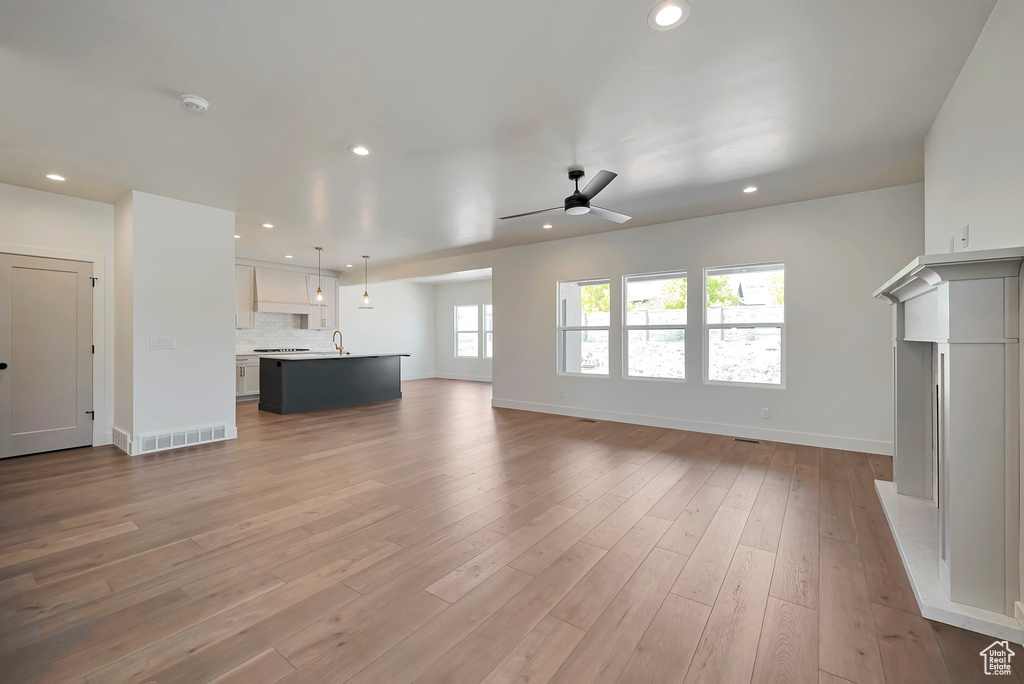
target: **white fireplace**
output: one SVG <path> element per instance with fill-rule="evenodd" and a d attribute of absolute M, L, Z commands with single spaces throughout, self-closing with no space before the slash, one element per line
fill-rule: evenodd
<path fill-rule="evenodd" d="M 1024 641 L 1024 627 L 1015 616 L 1015 605 L 1020 599 L 1020 430 L 1019 276 L 1024 258 L 1024 247 L 918 257 L 874 293 L 890 302 L 893 316 L 894 482 L 875 483 L 923 616 L 1001 638 Z"/>

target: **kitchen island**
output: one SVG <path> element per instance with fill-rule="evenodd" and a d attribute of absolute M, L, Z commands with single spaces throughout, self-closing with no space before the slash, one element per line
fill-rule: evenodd
<path fill-rule="evenodd" d="M 260 361 L 260 390 L 259 409 L 279 414 L 287 414 L 357 405 L 398 399 L 402 397 L 400 368 L 401 358 L 410 354 L 350 354 L 324 353 L 320 354 L 284 354 L 261 356 Z"/>

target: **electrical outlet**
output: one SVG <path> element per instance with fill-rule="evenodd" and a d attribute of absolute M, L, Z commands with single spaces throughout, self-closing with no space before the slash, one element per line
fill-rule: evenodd
<path fill-rule="evenodd" d="M 560 399 L 564 399 L 564 391 L 560 391 L 559 393 L 559 397 Z"/>
<path fill-rule="evenodd" d="M 770 419 L 770 409 L 768 408 L 762 408 L 761 413 L 762 420 L 763 419 Z"/>

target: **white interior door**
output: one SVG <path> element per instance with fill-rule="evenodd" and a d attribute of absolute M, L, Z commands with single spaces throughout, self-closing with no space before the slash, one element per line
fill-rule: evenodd
<path fill-rule="evenodd" d="M 0 254 L 0 458 L 92 445 L 92 263 L 4 254 Z"/>

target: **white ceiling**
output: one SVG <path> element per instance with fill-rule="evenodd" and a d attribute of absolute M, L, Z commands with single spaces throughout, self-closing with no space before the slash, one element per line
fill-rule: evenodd
<path fill-rule="evenodd" d="M 305 2 L 82 0 L 4 0 L 0 7 L 0 181 L 110 202 L 130 188 L 237 211 L 238 255 L 278 262 L 286 252 L 299 263 L 315 264 L 314 244 L 324 245 L 324 266 L 339 269 L 369 253 L 373 263 L 479 250 L 620 228 L 599 219 L 557 214 L 499 222 L 497 216 L 559 205 L 572 188 L 564 172 L 572 162 L 621 174 L 595 203 L 634 216 L 628 227 L 922 180 L 923 137 L 980 32 L 995 0 L 693 0 L 690 21 L 673 31 L 653 32 L 646 21 L 654 0 L 579 0 Z M 199 116 L 184 109 L 178 97 L 187 91 L 210 99 L 210 111 Z M 355 142 L 370 146 L 375 154 L 361 159 L 346 151 Z M 69 177 L 60 185 L 42 178 L 51 171 Z M 750 196 L 740 190 L 750 182 L 762 188 Z"/>

